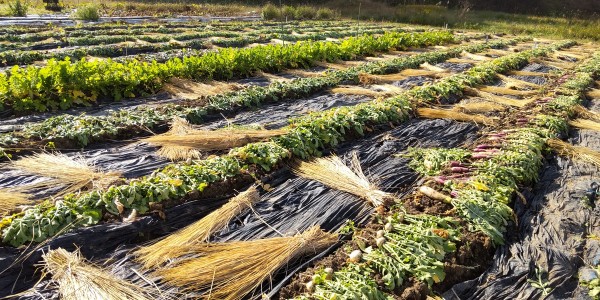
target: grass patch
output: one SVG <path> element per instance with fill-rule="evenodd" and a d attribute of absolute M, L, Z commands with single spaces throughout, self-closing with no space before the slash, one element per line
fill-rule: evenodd
<path fill-rule="evenodd" d="M 361 2 L 360 9 L 361 19 L 370 20 L 384 20 L 405 23 L 464 29 L 478 30 L 497 33 L 504 33 L 563 39 L 600 40 L 600 18 L 594 17 L 586 19 L 536 16 L 487 11 L 464 11 L 453 9 L 448 9 L 442 6 L 426 5 L 410 5 L 393 7 L 379 2 L 375 2 L 352 0 L 334 0 L 327 2 L 327 6 L 338 9 L 343 17 L 356 19 L 359 14 L 359 2 Z"/>

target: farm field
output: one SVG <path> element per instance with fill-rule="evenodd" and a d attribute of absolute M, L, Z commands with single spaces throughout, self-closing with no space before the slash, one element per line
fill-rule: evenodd
<path fill-rule="evenodd" d="M 600 189 L 600 48 L 596 43 L 387 23 L 339 20 L 318 21 L 86 23 L 75 26 L 0 27 L 0 297 L 19 299 L 493 299 L 597 299 L 600 294 L 599 254 L 600 218 L 594 201 Z"/>

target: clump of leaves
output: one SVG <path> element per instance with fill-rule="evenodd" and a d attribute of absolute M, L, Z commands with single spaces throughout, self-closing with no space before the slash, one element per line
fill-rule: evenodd
<path fill-rule="evenodd" d="M 11 2 L 8 3 L 9 9 L 9 13 L 11 16 L 20 17 L 25 17 L 27 16 L 27 12 L 29 8 L 29 2 L 27 1 L 15 0 L 15 1 L 11 3 Z"/>
<path fill-rule="evenodd" d="M 99 8 L 97 5 L 93 4 L 87 4 L 77 9 L 74 16 L 77 19 L 87 21 L 97 21 L 100 19 L 100 15 Z"/>

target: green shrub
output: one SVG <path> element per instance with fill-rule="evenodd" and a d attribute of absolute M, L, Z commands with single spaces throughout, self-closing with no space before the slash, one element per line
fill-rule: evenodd
<path fill-rule="evenodd" d="M 293 6 L 287 6 L 287 5 L 283 7 L 282 14 L 282 18 L 286 19 L 287 18 L 289 20 L 294 19 L 296 10 Z"/>
<path fill-rule="evenodd" d="M 270 3 L 269 3 L 263 7 L 262 11 L 262 15 L 263 19 L 268 20 L 273 20 L 280 19 L 281 17 L 280 11 L 277 6 L 274 5 Z"/>
<path fill-rule="evenodd" d="M 77 9 L 75 16 L 76 19 L 88 21 L 95 21 L 99 20 L 100 17 L 99 8 L 97 5 L 93 4 L 87 4 Z"/>
<path fill-rule="evenodd" d="M 327 20 L 334 19 L 336 15 L 336 14 L 333 10 L 326 8 L 321 8 L 317 10 L 315 18 L 319 20 Z"/>
<path fill-rule="evenodd" d="M 9 9 L 9 13 L 11 16 L 22 17 L 26 17 L 29 6 L 29 3 L 26 1 L 22 2 L 19 0 L 15 0 L 14 2 L 10 3 L 11 2 L 8 3 Z"/>
<path fill-rule="evenodd" d="M 312 7 L 308 6 L 297 6 L 294 15 L 295 19 L 300 20 L 307 20 L 314 19 L 316 15 L 316 9 Z"/>

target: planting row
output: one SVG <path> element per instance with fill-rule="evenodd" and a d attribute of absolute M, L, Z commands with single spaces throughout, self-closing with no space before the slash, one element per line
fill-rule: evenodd
<path fill-rule="evenodd" d="M 84 47 L 72 49 L 58 49 L 54 51 L 24 50 L 12 50 L 0 52 L 0 66 L 25 65 L 37 61 L 49 59 L 61 60 L 69 57 L 74 61 L 88 56 L 107 57 L 116 57 L 131 54 L 164 51 L 174 49 L 205 49 L 213 45 L 223 47 L 243 47 L 253 43 L 266 43 L 274 39 L 281 39 L 291 42 L 313 40 L 324 40 L 330 38 L 343 38 L 356 35 L 356 31 L 351 29 L 342 31 L 331 31 L 299 35 L 282 35 L 275 33 L 258 35 L 250 33 L 242 34 L 231 32 L 209 32 L 205 33 L 157 36 L 137 36 L 133 35 L 125 36 L 114 35 L 108 36 L 95 36 L 91 38 L 77 39 L 70 39 L 59 42 L 52 42 L 52 46 L 65 47 L 72 46 L 95 45 L 91 47 Z M 384 34 L 384 29 L 368 29 L 361 30 L 361 34 Z M 128 41 L 135 42 L 142 40 L 151 44 L 142 44 L 138 43 L 129 45 L 115 44 Z M 99 44 L 110 44 L 97 46 Z M 206 37 L 216 37 L 210 39 Z"/>
<path fill-rule="evenodd" d="M 557 49 L 570 46 L 572 42 L 564 42 L 502 57 L 479 65 L 463 73 L 444 78 L 435 84 L 416 88 L 402 94 L 383 100 L 376 100 L 351 107 L 344 107 L 310 115 L 292 121 L 290 126 L 284 129 L 286 133 L 268 142 L 252 143 L 242 147 L 232 149 L 228 155 L 210 158 L 182 165 L 174 164 L 141 179 L 133 180 L 127 184 L 112 186 L 106 190 L 100 190 L 79 194 L 69 194 L 59 201 L 46 201 L 22 212 L 4 218 L 1 223 L 4 242 L 15 246 L 31 241 L 40 242 L 64 230 L 95 224 L 107 216 L 136 215 L 146 213 L 153 203 L 161 202 L 167 199 L 177 201 L 193 191 L 201 192 L 211 184 L 252 171 L 258 166 L 267 171 L 273 168 L 292 155 L 301 159 L 319 155 L 321 150 L 336 145 L 350 133 L 363 134 L 368 126 L 405 121 L 414 106 L 454 95 L 461 95 L 464 89 L 493 80 L 496 74 L 517 68 L 525 63 L 532 57 L 544 55 Z"/>
<path fill-rule="evenodd" d="M 241 31 L 246 29 L 250 29 L 260 31 L 274 31 L 283 29 L 286 30 L 291 29 L 301 31 L 315 29 L 340 28 L 352 26 L 356 25 L 356 22 L 346 21 L 295 21 L 283 23 L 265 22 L 210 22 L 192 21 L 190 22 L 175 22 L 171 23 L 159 22 L 147 22 L 135 24 L 123 23 L 79 24 L 74 26 L 56 27 L 52 25 L 37 27 L 6 27 L 0 28 L 0 35 L 6 38 L 14 38 L 18 39 L 18 36 L 39 34 L 44 35 L 51 34 L 48 32 L 64 31 L 66 35 L 72 36 L 72 32 L 75 36 L 109 33 L 107 31 L 134 30 L 140 30 L 146 33 L 177 33 L 181 30 L 191 31 L 212 30 L 218 30 Z M 390 28 L 396 25 L 392 24 L 377 24 L 383 28 Z"/>
<path fill-rule="evenodd" d="M 150 38 L 156 34 L 168 36 L 179 36 L 183 38 L 187 35 L 200 35 L 200 37 L 217 36 L 219 32 L 224 37 L 234 37 L 239 36 L 243 33 L 256 35 L 261 34 L 268 34 L 275 33 L 289 35 L 293 33 L 300 34 L 314 34 L 323 32 L 340 31 L 344 31 L 354 27 L 355 32 L 374 29 L 389 30 L 400 29 L 396 26 L 390 25 L 380 25 L 366 24 L 357 29 L 356 25 L 350 25 L 342 26 L 338 25 L 328 26 L 319 26 L 317 23 L 310 27 L 306 26 L 298 27 L 287 25 L 275 28 L 265 28 L 259 25 L 251 23 L 246 26 L 237 25 L 230 27 L 216 27 L 209 25 L 202 25 L 192 28 L 143 28 L 121 29 L 109 29 L 92 31 L 82 30 L 78 30 L 66 31 L 62 29 L 30 34 L 18 35 L 8 34 L 4 35 L 0 35 L 0 41 L 5 41 L 23 43 L 37 42 L 49 39 L 59 40 L 63 40 L 67 42 L 71 45 L 85 45 L 84 40 L 79 40 L 79 38 L 86 38 L 102 36 L 141 36 L 142 38 Z"/>
<path fill-rule="evenodd" d="M 594 83 L 593 78 L 600 75 L 600 52 L 593 57 L 580 66 L 575 74 L 569 74 L 566 81 L 554 90 L 555 94 L 561 95 L 547 100 L 541 107 L 538 103 L 526 111 L 518 111 L 516 116 L 535 115 L 527 123 L 520 123 L 520 118 L 512 119 L 507 125 L 520 128 L 501 130 L 488 134 L 483 143 L 472 149 L 455 148 L 414 149 L 407 155 L 412 159 L 411 166 L 423 176 L 430 179 L 418 191 L 434 200 L 452 205 L 457 216 L 469 224 L 469 230 L 483 232 L 496 244 L 503 244 L 507 225 L 514 220 L 514 215 L 508 204 L 520 185 L 534 183 L 537 179 L 539 170 L 543 163 L 543 153 L 548 150 L 548 143 L 568 130 L 567 122 L 577 105 L 581 104 L 583 91 Z M 405 213 L 403 207 L 392 207 L 391 211 L 380 216 L 380 229 L 359 237 L 368 241 L 362 249 L 347 249 L 351 261 L 335 270 L 317 266 L 313 279 L 308 283 L 304 294 L 298 299 L 346 299 L 351 298 L 388 299 L 387 295 L 403 284 L 411 277 L 426 283 L 429 287 L 444 280 L 444 258 L 447 253 L 456 251 L 455 246 L 460 239 L 458 221 L 447 217 L 413 216 Z"/>
<path fill-rule="evenodd" d="M 268 37 L 294 40 L 303 36 L 307 39 L 316 38 L 336 37 L 336 31 L 348 31 L 352 29 L 352 25 L 348 27 L 326 28 L 315 28 L 300 34 L 296 31 L 288 29 L 281 30 L 267 29 L 253 29 L 248 28 L 242 31 L 216 30 L 209 30 L 210 28 L 201 28 L 200 30 L 186 31 L 179 33 L 174 32 L 164 34 L 137 32 L 143 30 L 125 30 L 121 32 L 97 32 L 85 35 L 81 34 L 72 35 L 71 31 L 66 36 L 64 32 L 53 32 L 15 37 L 11 35 L 7 35 L 8 43 L 0 45 L 0 49 L 17 51 L 22 50 L 45 50 L 54 49 L 62 47 L 87 46 L 142 41 L 153 43 L 166 42 L 174 40 L 181 41 L 211 37 L 231 38 L 235 38 L 239 39 L 244 36 L 252 36 L 255 40 L 261 37 L 266 41 Z M 400 28 L 388 26 L 387 29 L 372 25 L 366 25 L 366 26 L 354 29 L 353 34 L 363 33 L 367 33 L 371 31 L 402 31 Z"/>
<path fill-rule="evenodd" d="M 119 100 L 157 92 L 165 81 L 173 77 L 186 78 L 197 80 L 226 80 L 231 78 L 248 76 L 258 71 L 275 72 L 288 68 L 308 67 L 319 61 L 348 60 L 382 51 L 393 49 L 402 49 L 413 46 L 432 45 L 453 41 L 453 35 L 447 32 L 410 33 L 388 33 L 378 37 L 366 36 L 346 39 L 339 43 L 329 42 L 303 42 L 290 45 L 272 45 L 242 49 L 223 49 L 196 57 L 175 58 L 164 63 L 131 61 L 120 63 L 109 60 L 103 61 L 90 61 L 82 60 L 73 62 L 68 58 L 60 61 L 51 59 L 46 66 L 21 68 L 16 66 L 5 74 L 0 73 L 0 106 L 4 109 L 10 108 L 16 111 L 43 111 L 69 108 L 75 105 L 89 105 L 99 99 Z"/>
<path fill-rule="evenodd" d="M 415 68 L 424 63 L 437 63 L 457 55 L 463 52 L 478 52 L 491 48 L 501 48 L 517 42 L 517 40 L 509 40 L 454 47 L 449 50 L 430 52 L 382 61 L 364 63 L 363 65 L 342 70 L 335 70 L 318 77 L 296 79 L 288 82 L 277 82 L 265 87 L 255 86 L 227 94 L 214 96 L 208 98 L 205 105 L 199 106 L 185 106 L 169 104 L 156 108 L 141 107 L 131 110 L 122 109 L 105 116 L 67 115 L 52 117 L 40 123 L 25 125 L 22 132 L 16 133 L 7 133 L 0 136 L 0 147 L 9 148 L 20 148 L 46 145 L 49 141 L 58 147 L 71 146 L 84 147 L 93 142 L 132 136 L 141 128 L 149 128 L 154 130 L 164 125 L 175 117 L 183 118 L 195 124 L 201 123 L 203 116 L 230 111 L 238 107 L 252 107 L 268 102 L 301 98 L 338 85 L 343 82 L 358 82 L 361 73 L 376 74 L 387 74 L 410 68 Z"/>

